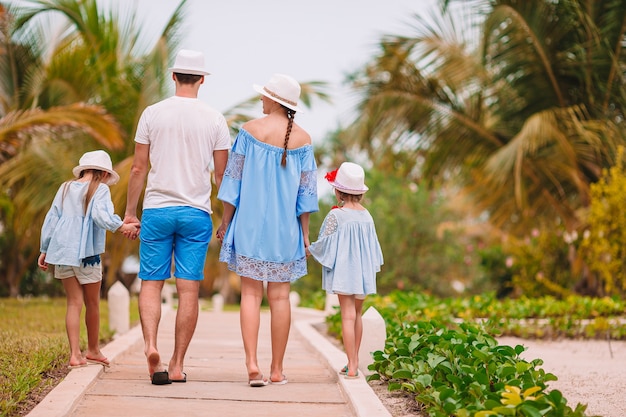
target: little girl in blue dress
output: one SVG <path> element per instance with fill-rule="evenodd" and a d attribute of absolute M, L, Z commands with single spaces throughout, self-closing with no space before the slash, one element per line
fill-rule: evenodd
<path fill-rule="evenodd" d="M 343 345 L 349 362 L 340 372 L 347 378 L 358 378 L 358 353 L 362 338 L 362 305 L 367 294 L 376 294 L 376 275 L 383 263 L 383 255 L 377 236 L 374 221 L 368 210 L 363 207 L 360 202 L 368 188 L 364 183 L 364 171 L 360 165 L 345 161 L 339 169 L 328 173 L 325 177 L 334 188 L 336 198 L 340 205 L 332 209 L 327 215 L 321 227 L 318 240 L 310 245 L 308 249 L 310 253 L 323 267 L 322 279 L 323 289 L 329 293 L 338 295 L 342 322 Z"/>

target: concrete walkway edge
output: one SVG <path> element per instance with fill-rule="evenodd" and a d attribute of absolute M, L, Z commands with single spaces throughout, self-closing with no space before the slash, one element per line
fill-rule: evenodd
<path fill-rule="evenodd" d="M 364 377 L 356 379 L 347 379 L 339 376 L 338 381 L 357 417 L 391 417 L 391 415 L 366 381 Z M 345 365 L 346 359 L 345 353 L 336 347 L 317 331 L 314 326 L 324 322 L 323 318 L 321 319 L 299 320 L 294 323 L 295 327 L 311 346 L 319 352 L 327 361 L 331 369 L 336 370 L 340 369 Z"/>

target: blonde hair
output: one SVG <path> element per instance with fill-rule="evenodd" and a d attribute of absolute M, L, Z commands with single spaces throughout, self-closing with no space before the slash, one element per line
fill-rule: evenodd
<path fill-rule="evenodd" d="M 79 176 L 81 179 L 85 171 L 91 171 L 92 175 L 85 197 L 84 206 L 84 212 L 86 213 L 90 202 L 98 187 L 103 181 L 109 173 L 105 171 L 94 169 L 90 169 L 86 170 L 83 170 Z"/>

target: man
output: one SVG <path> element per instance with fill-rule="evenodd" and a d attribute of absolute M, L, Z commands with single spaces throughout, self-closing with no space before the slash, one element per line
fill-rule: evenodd
<path fill-rule="evenodd" d="M 129 181 L 125 223 L 137 222 L 137 207 L 139 198 L 145 183 L 140 239 L 140 270 L 138 276 L 142 281 L 139 297 L 139 311 L 151 384 L 160 385 L 187 381 L 183 368 L 184 357 L 197 324 L 199 288 L 212 230 L 210 195 L 211 191 L 211 161 L 214 166 L 216 185 L 219 189 L 227 162 L 231 140 L 224 116 L 198 99 L 198 91 L 208 73 L 204 67 L 203 53 L 189 50 L 182 50 L 177 54 L 174 67 L 170 69 L 175 86 L 175 95 L 146 108 L 142 114 L 137 127 L 135 153 Z M 158 327 L 161 315 L 161 291 L 165 282 L 172 274 L 172 255 L 174 260 L 174 273 L 178 297 L 174 350 L 167 371 L 162 364 L 157 345 Z"/>

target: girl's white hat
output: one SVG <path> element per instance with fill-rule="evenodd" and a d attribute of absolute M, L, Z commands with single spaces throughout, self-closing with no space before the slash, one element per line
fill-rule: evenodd
<path fill-rule="evenodd" d="M 118 174 L 112 169 L 112 162 L 108 153 L 102 150 L 97 150 L 95 151 L 87 152 L 80 158 L 78 166 L 74 167 L 72 171 L 75 177 L 79 178 L 83 170 L 92 169 L 104 171 L 110 174 L 105 183 L 109 185 L 112 185 L 118 182 L 120 178 Z"/>
<path fill-rule="evenodd" d="M 205 70 L 205 59 L 203 53 L 196 51 L 183 49 L 178 52 L 173 67 L 169 68 L 169 71 L 176 73 L 196 75 L 209 75 L 211 74 Z"/>
<path fill-rule="evenodd" d="M 364 193 L 370 189 L 364 184 L 364 170 L 360 165 L 349 162 L 344 162 L 338 169 L 327 174 L 325 178 L 329 181 L 330 185 L 339 191 L 353 195 L 359 195 Z"/>
<path fill-rule="evenodd" d="M 301 91 L 301 88 L 298 82 L 290 76 L 282 74 L 274 74 L 265 86 L 261 86 L 257 84 L 253 84 L 253 89 L 259 93 L 275 101 L 288 108 L 297 112 L 303 112 L 302 108 L 298 107 L 298 102 Z"/>

